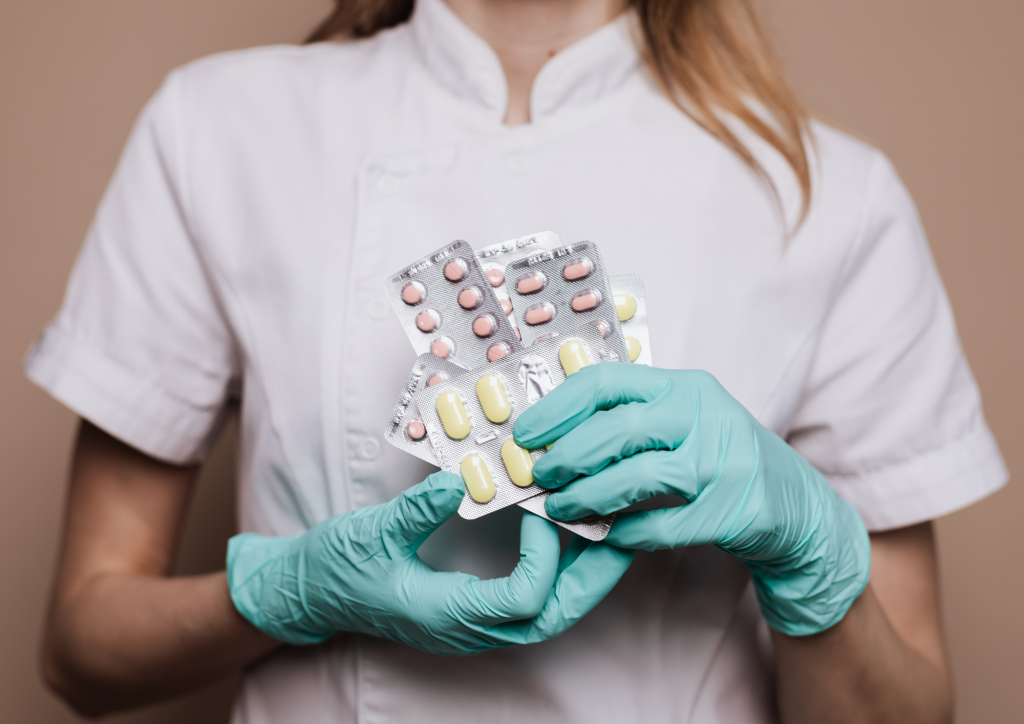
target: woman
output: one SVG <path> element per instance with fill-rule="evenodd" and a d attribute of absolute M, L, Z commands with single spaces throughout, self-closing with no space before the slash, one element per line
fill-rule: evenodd
<path fill-rule="evenodd" d="M 77 710 L 97 714 L 158 700 L 246 667 L 235 722 L 444 721 L 942 722 L 950 719 L 951 689 L 940 624 L 931 519 L 980 499 L 1006 480 L 913 204 L 882 154 L 804 116 L 743 0 L 549 0 L 544 3 L 491 0 L 343 1 L 306 47 L 265 48 L 206 59 L 174 72 L 140 118 L 77 263 L 63 309 L 27 359 L 28 375 L 83 417 L 72 474 L 66 532 L 44 652 L 46 678 Z M 516 421 L 515 435 L 524 446 L 560 440 L 534 471 L 556 519 L 614 510 L 663 492 L 681 496 L 687 506 L 621 515 L 606 544 L 560 546 L 552 524 L 511 509 L 469 524 L 454 516 L 462 481 L 424 465 L 381 442 L 381 430 L 413 357 L 383 295 L 382 279 L 400 265 L 455 237 L 480 245 L 544 228 L 599 242 L 609 269 L 644 277 L 657 368 L 601 366 L 580 373 Z M 167 573 L 198 468 L 235 396 L 241 400 L 240 517 L 244 534 L 231 540 L 225 573 L 173 578 Z M 519 531 L 519 564 L 506 561 Z"/>

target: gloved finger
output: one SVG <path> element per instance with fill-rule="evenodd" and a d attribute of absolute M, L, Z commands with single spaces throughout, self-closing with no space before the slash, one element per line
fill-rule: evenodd
<path fill-rule="evenodd" d="M 547 489 L 560 487 L 583 475 L 594 475 L 612 463 L 640 452 L 654 450 L 671 450 L 683 444 L 697 417 L 697 408 L 682 406 L 670 396 L 672 388 L 666 383 L 654 399 L 645 403 L 626 403 L 606 411 L 599 411 L 563 436 L 548 452 L 536 461 L 532 473 L 534 482 Z"/>
<path fill-rule="evenodd" d="M 414 553 L 429 535 L 453 515 L 458 509 L 464 496 L 464 483 L 460 477 L 447 472 L 439 472 L 431 475 L 424 481 L 406 490 L 397 498 L 391 502 L 383 520 L 384 532 L 396 543 Z"/>
<path fill-rule="evenodd" d="M 455 599 L 458 603 L 460 617 L 464 622 L 474 625 L 487 625 L 514 619 L 532 618 L 540 611 L 552 589 L 557 573 L 560 550 L 558 530 L 555 524 L 531 513 L 524 512 L 521 527 L 520 561 L 509 577 L 489 580 L 470 580 L 466 582 Z"/>
<path fill-rule="evenodd" d="M 721 542 L 728 533 L 728 523 L 719 515 L 706 513 L 699 499 L 685 506 L 661 510 L 620 513 L 606 539 L 610 545 L 649 551 Z"/>
<path fill-rule="evenodd" d="M 596 412 L 631 402 L 645 402 L 654 399 L 665 384 L 659 370 L 642 365 L 607 362 L 586 367 L 578 371 L 520 415 L 514 423 L 513 432 L 517 444 L 526 449 L 535 449 L 557 440 Z"/>
<path fill-rule="evenodd" d="M 572 563 L 558 576 L 554 587 L 539 614 L 532 620 L 492 627 L 488 630 L 494 638 L 521 643 L 535 643 L 559 636 L 567 630 L 599 604 L 618 582 L 629 567 L 635 555 L 634 551 L 616 548 L 601 542 L 589 542 Z"/>
<path fill-rule="evenodd" d="M 679 461 L 672 451 L 647 451 L 619 461 L 592 476 L 579 478 L 549 495 L 545 502 L 545 513 L 557 520 L 574 520 L 591 514 L 606 515 L 623 509 L 634 503 L 662 494 L 677 493 L 676 480 L 680 475 L 678 468 Z"/>
<path fill-rule="evenodd" d="M 576 561 L 577 559 L 588 546 L 590 542 L 589 540 L 574 534 L 560 556 L 558 566 L 557 573 L 560 574 Z"/>
<path fill-rule="evenodd" d="M 556 579 L 555 586 L 544 607 L 534 621 L 526 641 L 535 642 L 549 639 L 562 634 L 600 603 L 614 587 L 629 568 L 635 556 L 634 551 L 614 547 L 603 542 L 591 542 L 569 567 Z"/>

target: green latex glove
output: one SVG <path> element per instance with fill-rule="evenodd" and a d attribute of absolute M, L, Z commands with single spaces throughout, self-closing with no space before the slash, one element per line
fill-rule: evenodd
<path fill-rule="evenodd" d="M 392 639 L 431 653 L 469 654 L 507 645 L 540 642 L 561 634 L 601 601 L 623 574 L 632 560 L 632 552 L 578 539 L 561 555 L 556 525 L 530 513 L 524 513 L 521 532 L 521 561 L 509 577 L 484 581 L 464 573 L 435 571 L 415 554 L 427 537 L 457 510 L 465 492 L 462 479 L 441 471 L 387 503 L 332 517 L 295 538 L 268 537 L 246 532 L 229 541 L 226 576 L 236 609 L 255 626 L 276 639 L 293 644 L 319 643 L 339 631 L 359 632 Z"/>
<path fill-rule="evenodd" d="M 711 543 L 743 560 L 749 568 L 765 619 L 775 629 L 794 636 L 818 633 L 838 623 L 868 582 L 870 555 L 869 537 L 857 512 L 834 492 L 820 473 L 783 440 L 763 426 L 707 372 L 666 370 L 637 365 L 606 363 L 581 369 L 515 420 L 514 436 L 518 444 L 531 450 L 559 440 L 533 467 L 533 479 L 544 488 L 557 489 L 545 502 L 550 517 L 565 521 L 594 513 L 604 515 L 660 494 L 677 494 L 688 502 L 682 507 L 620 514 L 606 540 L 612 545 L 649 550 Z"/>

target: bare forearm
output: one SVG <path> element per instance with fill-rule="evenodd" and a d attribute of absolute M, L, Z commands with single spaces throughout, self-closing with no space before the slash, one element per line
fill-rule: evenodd
<path fill-rule="evenodd" d="M 278 644 L 239 617 L 230 599 L 224 572 L 202 576 L 166 578 L 117 573 L 97 574 L 66 599 L 55 606 L 44 651 L 44 666 L 48 682 L 82 713 L 97 714 L 155 701 L 207 685 L 273 649 Z"/>
<path fill-rule="evenodd" d="M 784 724 L 869 722 L 873 724 L 940 724 L 951 721 L 951 685 L 945 673 L 907 645 L 892 627 L 869 586 L 851 608 L 843 620 L 831 629 L 815 636 L 796 638 L 772 632 L 778 663 L 778 694 Z"/>

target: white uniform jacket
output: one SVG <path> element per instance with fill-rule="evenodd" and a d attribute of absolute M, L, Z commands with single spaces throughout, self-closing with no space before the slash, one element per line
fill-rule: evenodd
<path fill-rule="evenodd" d="M 760 420 L 809 458 L 874 530 L 903 526 L 957 510 L 998 488 L 1006 478 L 915 208 L 886 157 L 855 139 L 815 123 L 814 192 L 810 215 L 789 239 L 799 209 L 799 187 L 779 155 L 745 134 L 780 189 L 787 223 L 768 189 L 742 161 L 666 100 L 641 65 L 625 16 L 552 58 L 535 80 L 529 125 L 505 127 L 506 83 L 497 56 L 439 0 L 420 0 L 412 21 L 364 41 L 255 49 L 212 57 L 176 70 L 143 111 L 74 269 L 62 310 L 27 357 L 28 376 L 79 414 L 153 457 L 177 463 L 199 462 L 210 449 L 232 394 L 241 396 L 240 527 L 270 535 L 294 535 L 330 516 L 391 499 L 429 474 L 429 466 L 383 442 L 383 429 L 415 356 L 385 297 L 384 279 L 408 262 L 457 238 L 478 247 L 544 229 L 598 243 L 611 273 L 639 273 L 645 283 L 655 365 L 709 370 Z M 233 717 L 236 724 L 602 722 L 760 723 L 774 721 L 770 665 L 745 567 L 713 547 L 640 554 L 621 584 L 586 618 L 558 640 L 465 658 L 432 656 L 380 638 L 340 634 L 321 646 L 282 649 L 246 672 Z M 505 576 L 516 563 L 519 508 L 470 522 L 455 518 L 429 541 L 422 555 L 439 567 Z"/>

